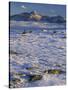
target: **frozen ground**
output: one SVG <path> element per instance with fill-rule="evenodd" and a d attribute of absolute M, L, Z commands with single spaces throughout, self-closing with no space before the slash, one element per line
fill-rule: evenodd
<path fill-rule="evenodd" d="M 49 26 L 49 30 L 45 29 L 39 29 L 34 31 L 34 28 L 32 32 L 28 32 L 30 31 L 26 29 L 26 33 L 21 33 L 25 30 L 23 28 L 19 32 L 19 28 L 18 30 L 13 28 L 13 30 L 11 29 L 9 29 L 13 31 L 10 31 L 10 87 L 30 87 L 45 86 L 62 85 L 64 85 L 66 82 L 66 31 L 65 29 L 61 29 L 63 26 L 64 25 L 60 25 L 52 24 L 52 26 L 54 25 L 55 27 L 51 27 L 51 24 L 47 24 L 45 25 L 42 24 L 44 28 L 47 25 L 47 29 Z M 59 29 L 54 29 L 56 26 L 56 28 L 58 27 Z M 32 23 L 33 27 L 35 26 Z M 11 26 L 13 26 L 12 24 Z M 15 32 L 16 30 L 16 34 Z"/>

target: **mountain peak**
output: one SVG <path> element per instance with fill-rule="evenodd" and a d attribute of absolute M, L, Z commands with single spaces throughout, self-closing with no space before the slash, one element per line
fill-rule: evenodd
<path fill-rule="evenodd" d="M 36 11 L 32 11 L 30 16 L 30 20 L 31 19 L 37 20 L 35 21 L 41 20 L 42 16 L 37 13 Z"/>
<path fill-rule="evenodd" d="M 54 23 L 63 23 L 67 21 L 61 16 L 50 16 L 52 17 L 48 16 L 44 16 L 37 13 L 37 11 L 33 11 L 29 13 L 27 12 L 25 12 L 20 14 L 14 15 L 10 17 L 11 20 L 24 21 L 40 21 Z"/>

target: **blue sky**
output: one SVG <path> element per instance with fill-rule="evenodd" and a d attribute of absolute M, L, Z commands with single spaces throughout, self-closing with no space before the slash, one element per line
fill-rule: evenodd
<path fill-rule="evenodd" d="M 10 5 L 10 15 L 14 15 L 20 13 L 27 12 L 36 11 L 40 14 L 43 15 L 47 15 L 51 16 L 60 15 L 64 17 L 66 17 L 66 6 L 65 5 L 61 5 L 49 4 L 39 4 L 35 3 L 37 4 L 33 3 L 29 3 L 17 2 L 11 2 Z"/>

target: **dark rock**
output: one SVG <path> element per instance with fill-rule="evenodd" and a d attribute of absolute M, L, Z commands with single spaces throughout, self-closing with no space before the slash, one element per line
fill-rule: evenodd
<path fill-rule="evenodd" d="M 34 69 L 32 68 L 34 67 L 28 67 L 25 69 L 30 70 Z"/>
<path fill-rule="evenodd" d="M 53 31 L 53 33 L 56 33 L 56 31 Z"/>
<path fill-rule="evenodd" d="M 60 74 L 65 73 L 65 71 L 54 69 L 52 70 L 45 70 L 44 73 L 48 72 L 46 73 L 50 74 Z"/>
<path fill-rule="evenodd" d="M 19 54 L 15 51 L 12 51 L 11 49 L 10 54 Z"/>
<path fill-rule="evenodd" d="M 9 53 L 12 54 L 19 55 L 17 54 L 21 54 L 23 53 L 19 53 L 15 51 L 10 50 Z"/>
<path fill-rule="evenodd" d="M 18 74 L 20 77 L 21 78 L 27 79 L 29 82 L 32 81 L 41 80 L 42 79 L 42 75 L 34 75 L 27 73 L 20 73 Z M 15 83 L 20 81 L 16 79 L 13 79 L 14 84 Z"/>
<path fill-rule="evenodd" d="M 26 33 L 25 29 L 22 33 L 22 34 L 26 34 Z"/>
<path fill-rule="evenodd" d="M 42 76 L 40 75 L 30 75 L 29 78 L 30 76 L 29 81 L 34 81 L 43 79 L 42 78 Z"/>
<path fill-rule="evenodd" d="M 21 80 L 17 78 L 13 78 L 12 81 L 12 83 L 16 84 L 20 82 L 21 82 Z"/>

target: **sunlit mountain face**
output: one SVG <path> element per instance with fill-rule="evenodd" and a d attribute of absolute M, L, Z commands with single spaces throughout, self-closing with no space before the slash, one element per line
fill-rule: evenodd
<path fill-rule="evenodd" d="M 9 44 L 10 42 L 9 49 L 9 64 L 10 68 L 9 75 L 9 87 L 11 88 L 15 88 L 32 87 L 50 86 L 61 85 L 65 85 L 66 83 L 66 6 L 64 5 L 46 4 L 27 3 L 19 2 L 10 2 L 10 9 L 9 16 L 10 14 L 9 22 L 10 20 L 9 27 L 10 27 L 9 34 Z"/>

